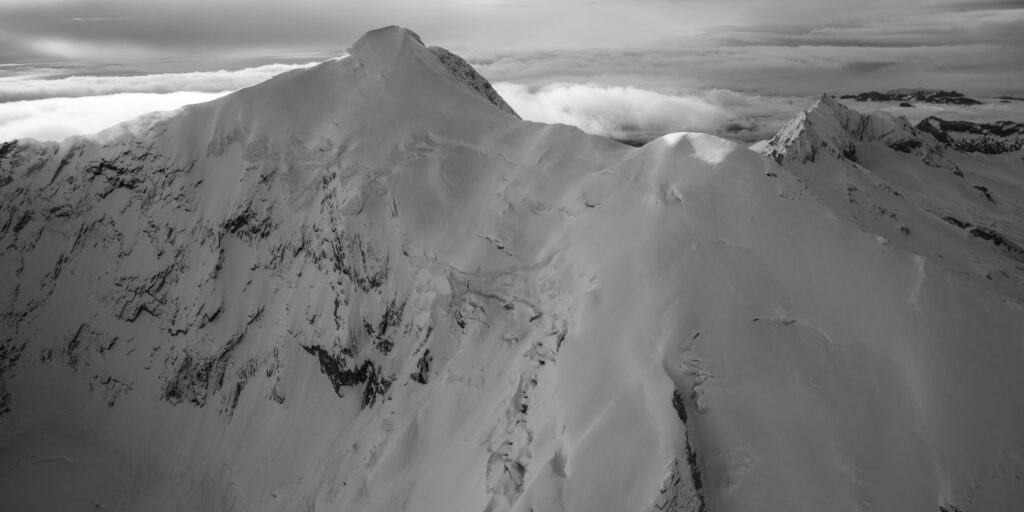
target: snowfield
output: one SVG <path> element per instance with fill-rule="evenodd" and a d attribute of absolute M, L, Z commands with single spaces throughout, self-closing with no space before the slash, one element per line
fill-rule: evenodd
<path fill-rule="evenodd" d="M 1024 163 L 1021 153 L 960 153 L 890 113 L 861 115 L 825 96 L 756 152 L 716 136 L 672 133 L 637 149 L 566 126 L 523 122 L 461 58 L 424 44 L 407 29 L 388 27 L 365 34 L 343 58 L 282 75 L 219 99 L 59 143 L 13 141 L 0 149 L 0 510 L 466 511 L 984 511 L 1024 509 Z"/>

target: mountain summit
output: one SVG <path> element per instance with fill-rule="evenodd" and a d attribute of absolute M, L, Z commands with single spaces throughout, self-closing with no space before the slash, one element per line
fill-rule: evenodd
<path fill-rule="evenodd" d="M 1007 510 L 1024 506 L 1024 411 L 1020 407 L 1024 286 L 1019 219 L 1022 178 L 1019 157 L 962 153 L 895 118 L 860 115 L 825 97 L 778 136 L 766 156 L 715 136 L 676 132 L 636 149 L 565 126 L 524 122 L 456 55 L 427 47 L 408 30 L 391 27 L 364 35 L 345 57 L 283 75 L 209 103 L 57 145 L 18 140 L 0 146 L 0 481 L 0 509 L 244 510 L 483 511 Z M 912 136 L 921 146 L 893 145 Z"/>
<path fill-rule="evenodd" d="M 189 155 L 208 145 L 212 151 L 227 146 L 240 137 L 249 142 L 257 140 L 287 142 L 296 139 L 341 141 L 352 136 L 354 130 L 364 130 L 370 127 L 396 127 L 411 128 L 410 124 L 457 112 L 464 118 L 486 122 L 503 117 L 502 113 L 518 118 L 514 111 L 496 94 L 490 84 L 461 59 L 441 48 L 426 48 L 415 33 L 399 27 L 389 27 L 370 32 L 360 38 L 344 56 L 307 69 L 295 70 L 211 102 L 184 108 L 184 113 L 159 127 L 175 133 L 171 138 L 176 143 L 189 143 L 179 150 Z"/>
<path fill-rule="evenodd" d="M 907 119 L 885 112 L 876 112 L 864 115 L 850 109 L 828 94 L 823 94 L 812 106 L 785 125 L 768 143 L 766 153 L 781 164 L 788 162 L 814 162 L 820 153 L 856 161 L 856 141 L 878 140 L 897 148 L 921 144 L 915 129 Z"/>

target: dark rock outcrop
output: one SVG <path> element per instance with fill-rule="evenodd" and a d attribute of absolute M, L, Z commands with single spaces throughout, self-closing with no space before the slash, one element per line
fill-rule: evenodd
<path fill-rule="evenodd" d="M 841 99 L 849 99 L 866 102 L 904 102 L 899 106 L 913 106 L 908 102 L 920 102 L 938 104 L 973 105 L 980 104 L 983 102 L 967 97 L 958 91 L 950 91 L 923 89 L 900 89 L 889 91 L 884 93 L 876 91 L 841 96 Z"/>
<path fill-rule="evenodd" d="M 916 128 L 933 136 L 938 141 L 951 146 L 961 151 L 991 154 L 996 154 L 1020 150 L 1024 147 L 1024 123 L 1009 121 L 998 121 L 990 123 L 977 123 L 968 121 L 946 120 L 931 115 L 917 124 Z"/>

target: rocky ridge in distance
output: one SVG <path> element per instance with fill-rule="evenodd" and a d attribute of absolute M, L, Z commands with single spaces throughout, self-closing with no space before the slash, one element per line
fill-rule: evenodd
<path fill-rule="evenodd" d="M 949 91 L 928 89 L 897 89 L 884 92 L 872 91 L 863 93 L 842 95 L 839 99 L 847 99 L 864 102 L 917 102 L 937 104 L 970 105 L 977 105 L 983 102 L 970 98 L 959 92 L 954 90 Z"/>

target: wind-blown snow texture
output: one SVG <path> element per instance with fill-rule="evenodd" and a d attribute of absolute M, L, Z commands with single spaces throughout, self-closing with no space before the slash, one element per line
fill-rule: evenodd
<path fill-rule="evenodd" d="M 710 135 L 674 133 L 635 149 L 572 128 L 524 122 L 488 98 L 406 30 L 392 27 L 365 34 L 344 58 L 286 74 L 212 102 L 56 145 L 17 140 L 0 148 L 0 509 L 482 511 L 1010 510 L 1024 506 L 1024 371 L 1024 234 L 1021 154 L 969 154 L 956 151 L 898 117 L 856 114 L 826 96 L 762 149 L 769 157 Z"/>

